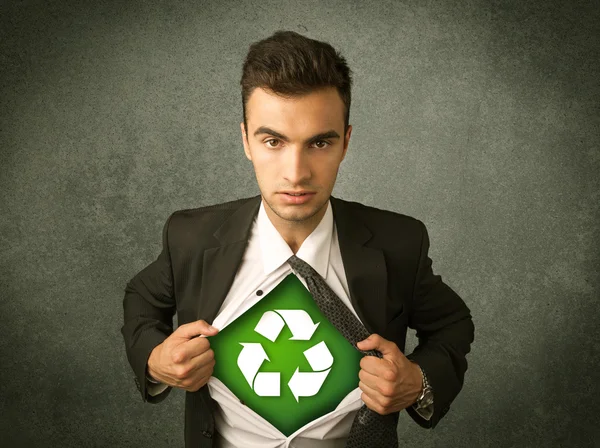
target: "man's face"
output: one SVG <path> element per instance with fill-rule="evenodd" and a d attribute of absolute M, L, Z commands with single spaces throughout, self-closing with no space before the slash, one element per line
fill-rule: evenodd
<path fill-rule="evenodd" d="M 344 105 L 336 89 L 331 87 L 299 97 L 285 99 L 261 88 L 255 89 L 250 96 L 247 105 L 248 132 L 241 126 L 245 154 L 253 164 L 262 198 L 273 212 L 284 221 L 302 222 L 317 217 L 317 223 L 326 211 L 325 206 L 334 187 L 339 166 L 346 153 L 352 129 L 349 125 L 344 143 Z M 300 198 L 293 198 L 285 191 L 307 191 L 312 193 Z"/>

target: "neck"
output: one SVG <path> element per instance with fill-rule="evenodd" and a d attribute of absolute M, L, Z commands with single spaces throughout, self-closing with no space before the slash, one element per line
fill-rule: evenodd
<path fill-rule="evenodd" d="M 302 244 L 318 225 L 321 221 L 327 209 L 327 201 L 313 216 L 301 221 L 292 221 L 283 219 L 273 211 L 263 198 L 264 209 L 266 213 L 273 225 L 288 245 L 295 255 Z"/>

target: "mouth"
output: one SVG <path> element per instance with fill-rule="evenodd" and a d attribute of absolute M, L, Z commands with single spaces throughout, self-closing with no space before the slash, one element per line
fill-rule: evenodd
<path fill-rule="evenodd" d="M 303 204 L 308 201 L 317 193 L 305 191 L 303 192 L 280 192 L 280 194 L 286 204 Z"/>
<path fill-rule="evenodd" d="M 300 191 L 284 191 L 280 193 L 285 194 L 291 196 L 301 196 L 309 194 L 315 194 L 314 192 L 302 190 Z"/>

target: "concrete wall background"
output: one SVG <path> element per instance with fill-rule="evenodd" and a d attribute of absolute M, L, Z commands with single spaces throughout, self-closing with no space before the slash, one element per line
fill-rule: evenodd
<path fill-rule="evenodd" d="M 598 2 L 370 1 L 292 2 L 153 2 L 4 2 L 0 7 L 0 309 L 0 432 L 10 446 L 183 447 L 183 391 L 177 390 L 159 406 L 143 404 L 135 387 L 121 337 L 123 288 L 128 280 L 159 254 L 161 228 L 170 212 L 259 194 L 250 162 L 244 157 L 239 128 L 242 115 L 239 81 L 243 59 L 250 43 L 287 28 L 332 44 L 344 54 L 355 75 L 350 121 L 354 128 L 347 157 L 341 167 L 334 195 L 418 217 L 429 227 L 435 271 L 462 296 L 472 311 L 477 331 L 463 390 L 435 431 L 424 431 L 402 412 L 399 429 L 403 445 L 427 447 L 591 447 L 600 435 L 598 306 L 600 257 L 599 16 Z"/>

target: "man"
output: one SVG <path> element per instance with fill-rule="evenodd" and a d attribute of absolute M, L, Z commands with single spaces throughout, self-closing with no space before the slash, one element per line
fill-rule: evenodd
<path fill-rule="evenodd" d="M 392 426 L 403 408 L 421 427 L 435 428 L 462 387 L 467 366 L 466 356 L 474 339 L 474 327 L 468 306 L 432 271 L 427 230 L 421 220 L 331 196 L 340 164 L 345 157 L 352 130 L 349 121 L 351 74 L 343 59 L 330 45 L 290 32 L 280 32 L 251 46 L 243 67 L 242 86 L 244 121 L 240 124 L 245 155 L 253 165 L 261 195 L 170 214 L 163 228 L 163 250 L 156 260 L 130 280 L 125 288 L 123 338 L 142 400 L 159 404 L 175 386 L 186 390 L 185 447 L 345 447 L 355 416 L 364 405 L 379 416 L 392 415 Z M 277 431 L 210 378 L 215 364 L 209 338 L 221 329 L 218 324 L 247 309 L 291 272 L 298 273 L 288 261 L 293 254 L 311 266 L 372 336 L 353 346 L 362 351 L 376 350 L 382 356 L 363 356 L 355 394 L 349 394 L 345 406 L 288 438 Z M 409 356 L 403 354 L 407 327 L 416 328 L 419 344 Z M 375 442 L 369 446 L 397 446 L 397 442 Z M 174 332 L 172 317 L 177 311 L 179 326 Z"/>

